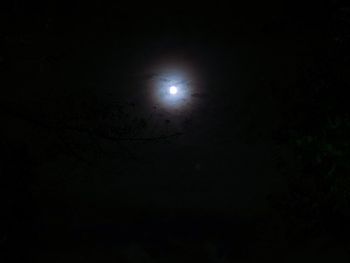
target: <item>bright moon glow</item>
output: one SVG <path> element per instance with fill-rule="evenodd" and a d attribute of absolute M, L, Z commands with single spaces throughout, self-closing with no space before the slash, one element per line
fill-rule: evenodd
<path fill-rule="evenodd" d="M 171 86 L 169 89 L 169 93 L 173 95 L 177 94 L 178 90 L 176 86 Z"/>
<path fill-rule="evenodd" d="M 147 75 L 147 85 L 151 90 L 151 97 L 152 103 L 167 111 L 172 110 L 172 113 L 178 113 L 191 108 L 194 102 L 192 98 L 196 98 L 191 94 L 197 94 L 198 81 L 193 68 L 189 63 L 189 59 L 183 60 L 180 58 L 165 57 L 162 61 L 156 63 L 154 62 L 143 74 Z"/>

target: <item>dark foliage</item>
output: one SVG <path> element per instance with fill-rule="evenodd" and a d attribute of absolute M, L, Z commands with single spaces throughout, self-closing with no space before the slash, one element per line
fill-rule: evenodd
<path fill-rule="evenodd" d="M 350 113 L 348 109 L 348 99 L 345 95 L 349 85 L 349 55 L 347 47 L 349 43 L 348 18 L 350 14 L 347 6 L 336 6 L 329 24 L 332 29 L 331 35 L 324 34 L 322 41 L 312 54 L 306 58 L 301 67 L 298 95 L 294 99 L 289 116 L 287 116 L 281 143 L 288 137 L 288 144 L 292 149 L 296 158 L 297 173 L 290 176 L 288 189 L 287 193 L 272 197 L 272 203 L 282 215 L 286 222 L 290 237 L 297 238 L 310 238 L 329 234 L 346 238 L 349 232 L 348 220 L 350 220 L 350 168 L 349 164 L 350 156 Z"/>

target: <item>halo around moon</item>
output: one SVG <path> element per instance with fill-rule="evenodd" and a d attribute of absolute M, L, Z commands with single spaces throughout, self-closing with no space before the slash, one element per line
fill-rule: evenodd
<path fill-rule="evenodd" d="M 189 109 L 193 103 L 191 94 L 198 93 L 198 82 L 194 67 L 190 64 L 188 60 L 177 58 L 173 59 L 168 57 L 150 67 L 151 71 L 149 75 L 151 76 L 147 84 L 152 104 L 168 110 L 172 110 L 181 111 Z"/>

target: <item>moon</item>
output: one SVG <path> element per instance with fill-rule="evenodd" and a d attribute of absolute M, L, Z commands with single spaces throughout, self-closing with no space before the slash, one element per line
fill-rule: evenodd
<path fill-rule="evenodd" d="M 178 88 L 175 86 L 171 86 L 169 89 L 169 93 L 172 95 L 176 95 L 178 92 Z"/>
<path fill-rule="evenodd" d="M 195 98 L 190 94 L 202 92 L 198 90 L 203 88 L 202 81 L 199 77 L 199 71 L 200 67 L 195 62 L 196 60 L 184 55 L 165 54 L 163 57 L 155 58 L 149 62 L 148 62 L 141 66 L 146 68 L 141 73 L 147 76 L 145 86 L 145 93 L 150 101 L 150 105 L 155 105 L 165 112 L 173 114 L 178 114 L 188 112 L 197 104 Z"/>

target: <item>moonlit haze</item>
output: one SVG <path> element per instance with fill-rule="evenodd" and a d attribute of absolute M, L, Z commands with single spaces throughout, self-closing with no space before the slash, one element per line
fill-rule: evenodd
<path fill-rule="evenodd" d="M 176 55 L 164 55 L 156 56 L 153 61 L 149 62 L 144 66 L 146 75 L 153 76 L 145 83 L 145 87 L 150 97 L 150 105 L 158 107 L 169 112 L 181 112 L 190 110 L 188 109 L 193 109 L 194 104 L 192 94 L 202 92 L 203 88 L 199 81 L 199 69 L 195 64 L 196 59 L 192 57 L 180 56 Z"/>

